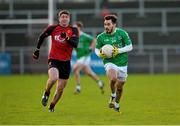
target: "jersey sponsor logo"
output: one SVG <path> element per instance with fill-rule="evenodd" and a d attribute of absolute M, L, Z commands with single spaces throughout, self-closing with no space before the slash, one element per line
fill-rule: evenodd
<path fill-rule="evenodd" d="M 116 37 L 112 37 L 111 39 L 104 39 L 104 42 L 107 43 L 111 42 L 112 43 L 116 43 L 122 40 L 122 37 L 120 36 Z"/>
<path fill-rule="evenodd" d="M 104 39 L 104 42 L 109 42 L 111 40 L 107 39 Z"/>
<path fill-rule="evenodd" d="M 57 42 L 63 43 L 65 40 L 65 38 L 61 38 L 61 36 L 59 35 L 55 35 L 54 38 L 54 40 L 59 41 Z"/>

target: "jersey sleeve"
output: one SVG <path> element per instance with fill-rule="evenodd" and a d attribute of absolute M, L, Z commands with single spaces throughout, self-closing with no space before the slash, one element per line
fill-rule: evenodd
<path fill-rule="evenodd" d="M 98 34 L 96 44 L 96 48 L 99 49 L 103 46 L 101 36 L 99 35 Z"/>
<path fill-rule="evenodd" d="M 125 30 L 123 33 L 123 40 L 125 44 L 125 45 L 129 45 L 133 43 L 132 42 L 127 32 Z"/>
<path fill-rule="evenodd" d="M 53 30 L 56 26 L 57 25 L 51 25 L 49 26 L 42 32 L 38 38 L 38 42 L 37 47 L 39 50 L 45 38 L 49 36 L 49 34 L 50 36 Z"/>
<path fill-rule="evenodd" d="M 86 37 L 87 41 L 90 43 L 92 43 L 94 39 L 95 38 L 87 34 Z"/>

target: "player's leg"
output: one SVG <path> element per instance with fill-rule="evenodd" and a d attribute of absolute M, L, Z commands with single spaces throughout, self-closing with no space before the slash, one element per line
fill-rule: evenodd
<path fill-rule="evenodd" d="M 96 74 L 96 73 L 93 72 L 89 65 L 85 65 L 85 67 L 83 69 L 84 73 L 91 77 L 95 82 L 96 80 L 96 82 L 101 90 L 102 93 L 104 93 L 104 84 L 99 78 Z"/>
<path fill-rule="evenodd" d="M 75 93 L 80 93 L 81 88 L 80 81 L 80 72 L 83 67 L 81 64 L 77 63 L 76 63 L 73 68 L 74 75 L 75 77 L 76 85 L 75 92 L 73 93 L 77 94 Z"/>
<path fill-rule="evenodd" d="M 123 91 L 123 86 L 125 82 L 126 81 L 122 81 L 118 79 L 117 83 L 116 84 L 116 91 L 115 104 L 114 109 L 117 111 L 119 111 L 120 105 L 119 106 L 120 99 L 122 95 Z"/>
<path fill-rule="evenodd" d="M 118 111 L 119 113 L 120 105 L 120 101 L 123 91 L 123 87 L 126 81 L 127 75 L 127 67 L 126 66 L 124 67 L 118 67 L 119 71 L 118 69 L 118 77 L 116 85 L 116 91 L 115 106 L 114 107 L 115 111 Z"/>
<path fill-rule="evenodd" d="M 59 77 L 58 82 L 57 84 L 55 93 L 52 101 L 51 102 L 50 106 L 49 107 L 49 112 L 53 112 L 54 110 L 54 108 L 57 103 L 61 97 L 64 89 L 68 81 L 71 69 L 70 61 L 58 61 L 57 63 L 57 67 L 59 72 L 59 76 L 57 77 Z"/>
<path fill-rule="evenodd" d="M 57 103 L 61 97 L 63 93 L 63 91 L 66 85 L 67 85 L 68 79 L 58 79 L 58 83 L 57 84 L 55 93 L 52 101 L 49 108 L 49 111 L 52 112 L 54 111 L 54 108 Z"/>
<path fill-rule="evenodd" d="M 50 93 L 50 91 L 53 85 L 54 85 L 58 78 L 59 73 L 57 69 L 58 68 L 53 67 L 51 68 L 49 68 L 48 73 L 49 78 L 48 78 L 45 90 L 42 98 L 42 102 L 43 106 L 46 106 L 47 104 Z"/>
<path fill-rule="evenodd" d="M 75 79 L 77 83 L 80 83 L 80 68 L 79 70 L 80 65 L 77 63 L 73 66 L 73 70 L 75 77 Z"/>
<path fill-rule="evenodd" d="M 115 69 L 111 68 L 109 68 L 106 73 L 109 80 L 111 90 L 111 94 L 109 103 L 109 107 L 112 108 L 114 107 L 114 102 L 116 95 L 115 89 L 115 85 L 117 80 L 117 71 Z"/>

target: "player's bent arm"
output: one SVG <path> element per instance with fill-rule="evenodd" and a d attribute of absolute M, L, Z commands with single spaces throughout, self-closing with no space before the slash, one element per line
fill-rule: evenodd
<path fill-rule="evenodd" d="M 72 47 L 77 48 L 79 40 L 79 38 L 77 37 L 72 37 L 66 41 L 72 46 Z"/>
<path fill-rule="evenodd" d="M 33 51 L 33 55 L 32 55 L 34 59 L 38 59 L 39 58 L 40 48 L 42 44 L 44 41 L 44 39 L 50 35 L 55 27 L 57 26 L 55 24 L 54 26 L 50 26 L 45 29 L 40 35 L 38 38 L 38 41 L 37 46 L 34 52 Z"/>
<path fill-rule="evenodd" d="M 44 41 L 45 38 L 49 36 L 57 25 L 53 25 L 49 26 L 42 32 L 38 38 L 37 50 L 38 48 L 39 50 L 41 46 Z"/>
<path fill-rule="evenodd" d="M 78 33 L 78 32 L 77 28 L 73 28 L 73 33 L 74 33 L 71 38 L 67 38 L 67 41 L 72 47 L 77 48 L 79 40 Z"/>
<path fill-rule="evenodd" d="M 41 49 L 40 48 L 45 38 L 47 37 L 46 34 L 41 34 L 38 39 L 37 48 L 37 49 Z"/>
<path fill-rule="evenodd" d="M 34 52 L 33 53 L 33 57 L 34 59 L 38 59 L 39 58 L 40 48 L 45 38 L 47 37 L 45 32 L 44 32 L 39 36 L 38 41 L 38 43 L 36 48 Z"/>
<path fill-rule="evenodd" d="M 118 48 L 118 51 L 119 53 L 130 52 L 133 48 L 132 44 L 128 45 L 126 45 L 126 46 L 122 48 Z"/>
<path fill-rule="evenodd" d="M 93 39 L 90 46 L 90 49 L 94 50 L 95 48 L 96 43 L 96 39 Z"/>

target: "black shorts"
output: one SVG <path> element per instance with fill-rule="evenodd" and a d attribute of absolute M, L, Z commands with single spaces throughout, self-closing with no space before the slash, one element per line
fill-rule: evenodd
<path fill-rule="evenodd" d="M 53 59 L 49 59 L 48 62 L 48 69 L 52 68 L 53 67 L 57 68 L 59 72 L 59 78 L 62 79 L 68 79 L 70 74 L 71 68 L 71 66 L 70 61 L 62 61 Z"/>

